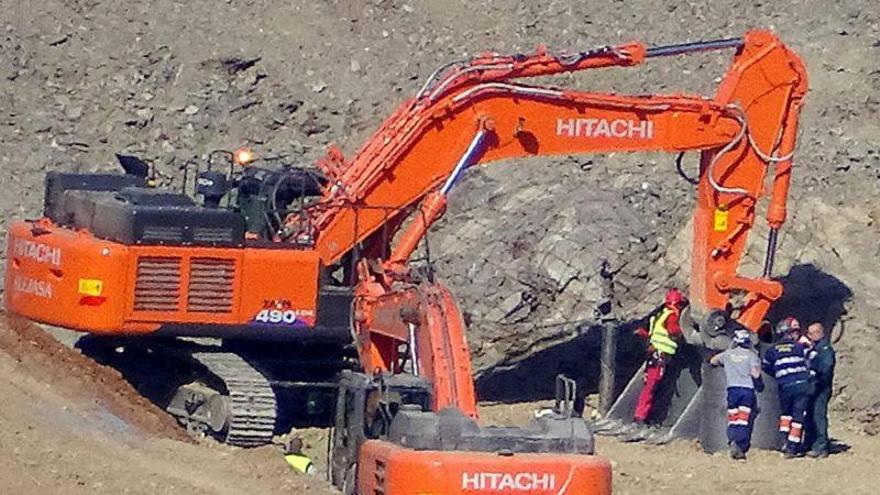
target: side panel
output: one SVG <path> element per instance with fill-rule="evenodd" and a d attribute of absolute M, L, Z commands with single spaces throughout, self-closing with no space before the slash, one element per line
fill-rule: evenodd
<path fill-rule="evenodd" d="M 526 493 L 534 495 L 611 495 L 612 473 L 609 461 L 598 456 L 578 455 L 532 454 L 500 455 L 496 453 L 423 451 L 409 450 L 384 441 L 368 440 L 362 447 L 358 465 L 358 491 L 365 494 L 382 493 L 398 495 L 439 494 L 449 495 L 464 494 L 468 495 Z"/>
<path fill-rule="evenodd" d="M 5 292 L 6 306 L 10 311 L 40 322 L 81 330 L 101 333 L 118 331 L 124 326 L 123 316 L 128 290 L 127 261 L 130 254 L 127 247 L 66 229 L 56 228 L 49 229 L 29 222 L 14 222 L 9 228 Z"/>
<path fill-rule="evenodd" d="M 315 326 L 319 272 L 319 263 L 315 252 L 286 249 L 224 248 L 169 246 L 130 246 L 98 239 L 86 232 L 59 227 L 46 220 L 35 222 L 17 222 L 10 225 L 5 285 L 7 309 L 39 322 L 94 333 L 128 335 L 162 331 L 167 334 L 247 338 L 271 337 L 274 341 L 309 337 L 301 332 L 312 332 Z M 341 337 L 348 338 L 348 328 Z"/>
<path fill-rule="evenodd" d="M 130 303 L 125 320 L 132 322 L 157 322 L 170 325 L 194 324 L 205 330 L 205 334 L 224 335 L 221 325 L 249 326 L 257 333 L 264 330 L 273 332 L 311 328 L 315 326 L 319 265 L 315 252 L 280 249 L 135 246 L 130 248 L 132 255 L 129 261 L 129 298 Z M 238 327 L 234 332 L 237 337 L 246 337 L 249 331 Z"/>
<path fill-rule="evenodd" d="M 313 327 L 316 321 L 317 294 L 319 275 L 319 263 L 317 254 L 313 251 L 271 250 L 246 249 L 244 253 L 242 279 L 243 289 L 240 311 L 240 322 L 254 321 L 262 310 L 284 310 L 282 321 L 287 322 L 291 310 L 297 319 L 295 325 Z M 277 314 L 270 314 L 267 321 L 262 317 L 260 322 L 272 325 L 276 324 Z"/>
<path fill-rule="evenodd" d="M 241 289 L 243 250 L 234 249 L 170 246 L 131 246 L 131 255 L 127 261 L 129 278 L 125 322 L 178 323 L 201 323 L 210 324 L 239 322 L 240 318 L 238 312 Z"/>
<path fill-rule="evenodd" d="M 160 322 L 162 334 L 248 339 L 293 340 L 313 338 L 339 340 L 340 335 L 315 335 L 319 263 L 315 252 L 281 249 L 138 246 L 131 248 L 129 309 L 126 316 L 127 323 Z M 346 328 L 343 337 L 347 340 L 349 332 Z"/>

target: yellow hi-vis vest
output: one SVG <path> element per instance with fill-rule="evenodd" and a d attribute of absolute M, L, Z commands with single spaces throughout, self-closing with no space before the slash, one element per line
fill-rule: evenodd
<path fill-rule="evenodd" d="M 652 316 L 650 319 L 649 342 L 655 349 L 668 355 L 673 355 L 677 352 L 678 343 L 670 337 L 667 329 L 665 325 L 668 318 L 674 312 L 671 309 L 664 307 L 659 316 Z"/>

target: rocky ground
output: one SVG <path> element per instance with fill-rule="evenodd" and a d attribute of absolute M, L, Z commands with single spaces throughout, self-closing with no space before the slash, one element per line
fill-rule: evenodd
<path fill-rule="evenodd" d="M 834 412 L 859 431 L 875 432 L 880 424 L 880 375 L 874 373 L 880 317 L 880 203 L 876 198 L 880 188 L 880 10 L 866 0 L 749 2 L 612 1 L 601 4 L 552 0 L 543 2 L 484 0 L 283 2 L 267 0 L 113 2 L 105 0 L 0 1 L 0 185 L 0 236 L 10 219 L 36 216 L 42 206 L 42 177 L 48 170 L 111 170 L 115 151 L 153 158 L 165 183 L 179 184 L 181 166 L 216 149 L 249 144 L 259 153 L 286 155 L 292 161 L 312 162 L 334 141 L 349 154 L 442 62 L 484 51 L 523 52 L 542 42 L 556 49 L 580 49 L 635 39 L 658 43 L 736 36 L 750 27 L 771 27 L 805 59 L 812 85 L 802 119 L 789 222 L 782 237 L 778 275 L 784 275 L 790 292 L 777 311 L 837 322 L 839 364 Z M 616 154 L 501 164 L 472 172 L 454 192 L 448 215 L 430 238 L 440 276 L 451 285 L 466 313 L 483 396 L 508 400 L 537 400 L 546 390 L 520 386 L 526 376 L 535 385 L 559 371 L 584 374 L 584 362 L 593 362 L 596 340 L 593 310 L 601 297 L 598 273 L 604 261 L 615 273 L 615 295 L 623 319 L 642 317 L 660 298 L 664 286 L 686 282 L 691 186 L 676 175 L 672 155 Z M 637 70 L 609 70 L 555 79 L 552 84 L 628 92 L 709 91 L 727 60 L 720 55 L 704 55 L 685 60 L 669 60 Z M 761 259 L 762 235 L 757 232 L 745 272 L 757 270 Z M 684 168 L 695 170 L 692 156 Z"/>

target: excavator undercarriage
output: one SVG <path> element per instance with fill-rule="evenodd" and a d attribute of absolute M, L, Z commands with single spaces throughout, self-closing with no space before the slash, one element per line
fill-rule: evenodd
<path fill-rule="evenodd" d="M 195 437 L 210 436 L 224 443 L 242 447 L 253 447 L 271 443 L 275 435 L 295 427 L 331 424 L 340 371 L 359 369 L 354 349 L 333 345 L 264 344 L 231 340 L 223 341 L 201 338 L 138 338 L 85 336 L 79 339 L 75 346 L 83 353 L 102 363 L 115 368 L 142 393 L 170 413 Z"/>

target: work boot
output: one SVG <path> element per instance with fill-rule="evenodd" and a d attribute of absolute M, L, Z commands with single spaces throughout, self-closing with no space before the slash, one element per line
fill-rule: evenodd
<path fill-rule="evenodd" d="M 626 443 L 639 442 L 643 441 L 649 436 L 649 432 L 648 428 L 644 427 L 640 427 L 629 433 L 620 437 L 619 436 L 619 440 Z"/>
<path fill-rule="evenodd" d="M 730 455 L 733 460 L 746 460 L 746 456 L 740 446 L 735 442 L 729 442 Z"/>
<path fill-rule="evenodd" d="M 796 448 L 789 448 L 784 451 L 783 456 L 784 459 L 791 459 L 804 456 L 803 452 L 798 451 Z"/>
<path fill-rule="evenodd" d="M 643 441 L 649 437 L 656 429 L 643 422 L 636 422 L 631 424 L 632 427 L 618 437 L 621 442 L 638 442 Z"/>
<path fill-rule="evenodd" d="M 620 420 L 608 418 L 604 418 L 592 423 L 592 429 L 594 433 L 605 433 L 614 429 L 620 428 L 623 424 Z"/>
<path fill-rule="evenodd" d="M 614 428 L 602 433 L 611 436 L 624 436 L 629 435 L 637 431 L 641 428 L 640 423 L 625 423 L 616 428 Z"/>
<path fill-rule="evenodd" d="M 828 457 L 829 456 L 829 452 L 828 450 L 824 450 L 816 451 L 810 450 L 806 455 L 811 458 L 818 459 L 823 459 Z"/>
<path fill-rule="evenodd" d="M 671 440 L 670 432 L 670 428 L 666 427 L 651 427 L 648 432 L 644 442 L 655 445 L 663 445 L 667 443 Z"/>

